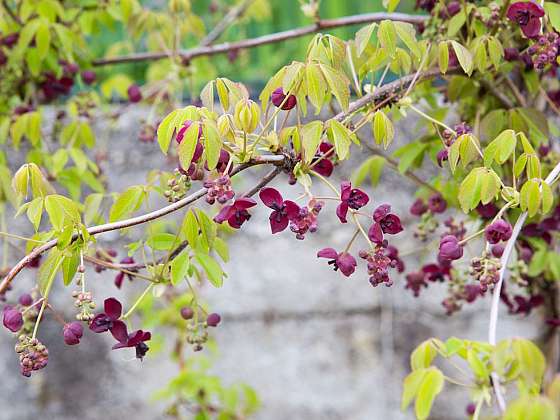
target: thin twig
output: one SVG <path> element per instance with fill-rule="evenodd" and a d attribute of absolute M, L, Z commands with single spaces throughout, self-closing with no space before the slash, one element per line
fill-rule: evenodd
<path fill-rule="evenodd" d="M 298 28 L 254 38 L 247 39 L 235 42 L 227 42 L 210 46 L 201 46 L 186 50 L 178 51 L 177 54 L 185 61 L 189 61 L 197 57 L 223 54 L 233 50 L 246 49 L 283 41 L 308 35 L 322 30 L 386 20 L 390 20 L 406 22 L 413 24 L 420 24 L 426 22 L 427 16 L 396 13 L 369 13 L 338 18 L 321 20 L 312 25 Z M 153 61 L 167 58 L 166 52 L 146 52 L 128 55 L 96 60 L 92 63 L 97 66 L 144 61 Z"/>
<path fill-rule="evenodd" d="M 200 42 L 200 46 L 209 46 L 221 36 L 236 20 L 244 14 L 247 9 L 255 0 L 245 0 L 238 5 L 230 9 L 228 13 L 224 17 L 221 21 L 216 24 L 213 28 Z"/>

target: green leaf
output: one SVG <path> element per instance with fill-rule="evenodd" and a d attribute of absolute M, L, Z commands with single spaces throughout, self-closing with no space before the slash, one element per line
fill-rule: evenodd
<path fill-rule="evenodd" d="M 437 352 L 432 343 L 432 339 L 428 339 L 422 343 L 415 349 L 411 355 L 410 360 L 412 370 L 416 370 L 430 367 L 433 360 L 436 356 Z"/>
<path fill-rule="evenodd" d="M 519 365 L 521 378 L 527 387 L 534 392 L 539 392 L 542 382 L 546 366 L 545 359 L 540 349 L 535 344 L 528 340 L 519 338 L 512 339 L 512 348 L 515 358 Z"/>
<path fill-rule="evenodd" d="M 79 252 L 75 251 L 69 256 L 65 256 L 63 260 L 62 265 L 63 281 L 65 286 L 68 286 L 73 280 L 78 268 L 80 261 L 80 257 Z"/>
<path fill-rule="evenodd" d="M 552 2 L 545 2 L 544 5 L 545 10 L 552 25 L 556 31 L 560 31 L 560 4 L 559 4 Z"/>
<path fill-rule="evenodd" d="M 222 141 L 220 137 L 216 126 L 213 121 L 207 120 L 203 126 L 203 130 L 205 150 L 206 159 L 208 167 L 211 171 L 215 168 L 218 162 L 222 145 Z"/>
<path fill-rule="evenodd" d="M 541 184 L 542 209 L 542 214 L 546 214 L 547 213 L 551 210 L 553 204 L 554 196 L 553 198 L 553 193 L 551 187 L 547 183 L 543 181 Z"/>
<path fill-rule="evenodd" d="M 418 390 L 415 403 L 415 412 L 418 419 L 421 420 L 427 419 L 430 413 L 435 397 L 443 390 L 444 384 L 444 376 L 439 369 L 432 367 L 426 373 Z"/>
<path fill-rule="evenodd" d="M 407 47 L 410 51 L 417 59 L 421 59 L 422 55 L 422 52 L 416 39 L 416 32 L 414 27 L 412 24 L 404 22 L 394 21 L 393 24 L 395 28 L 397 34 L 400 39 Z"/>
<path fill-rule="evenodd" d="M 188 128 L 185 133 L 184 137 L 178 148 L 178 152 L 180 163 L 182 168 L 189 169 L 195 150 L 198 140 L 199 126 L 200 126 L 198 122 L 193 122 Z"/>
<path fill-rule="evenodd" d="M 118 196 L 110 210 L 109 215 L 109 221 L 112 222 L 119 220 L 131 214 L 139 208 L 142 203 L 145 196 L 143 186 L 132 186 Z"/>
<path fill-rule="evenodd" d="M 229 251 L 227 243 L 221 238 L 220 237 L 216 237 L 214 241 L 214 248 L 216 252 L 224 262 L 228 262 L 229 260 Z"/>
<path fill-rule="evenodd" d="M 382 144 L 386 150 L 394 138 L 394 127 L 390 119 L 386 116 L 384 112 L 379 110 L 375 114 L 373 120 L 373 131 L 375 140 L 377 144 Z"/>
<path fill-rule="evenodd" d="M 552 401 L 543 396 L 535 395 L 524 395 L 509 404 L 506 411 L 503 416 L 502 420 L 557 420 L 559 416 L 558 410 L 554 405 Z"/>
<path fill-rule="evenodd" d="M 169 114 L 165 117 L 159 125 L 157 131 L 157 137 L 160 148 L 164 154 L 167 154 L 172 137 L 175 131 L 175 122 L 179 112 L 179 110 L 174 110 Z"/>
<path fill-rule="evenodd" d="M 430 369 L 420 369 L 411 372 L 404 380 L 401 405 L 401 410 L 405 410 L 410 404 L 416 396 L 425 376 Z"/>
<path fill-rule="evenodd" d="M 413 164 L 419 164 L 422 162 L 424 154 L 428 148 L 427 144 L 418 142 L 414 142 L 406 145 L 400 148 L 396 151 L 394 155 L 400 158 L 399 160 L 398 169 L 401 174 L 405 173 Z"/>
<path fill-rule="evenodd" d="M 339 159 L 342 160 L 346 159 L 349 156 L 349 152 L 351 141 L 350 137 L 351 135 L 348 129 L 343 125 L 339 122 L 333 119 L 329 121 L 329 133 L 332 138 L 335 148 L 336 153 Z"/>
<path fill-rule="evenodd" d="M 466 15 L 464 10 L 461 10 L 461 11 L 453 16 L 449 21 L 448 25 L 447 36 L 450 38 L 455 36 L 466 22 Z"/>
<path fill-rule="evenodd" d="M 441 73 L 445 74 L 447 72 L 449 61 L 449 56 L 448 43 L 445 41 L 443 41 L 438 44 L 438 63 Z"/>
<path fill-rule="evenodd" d="M 316 115 L 318 115 L 324 103 L 327 90 L 327 83 L 324 78 L 323 74 L 318 64 L 314 63 L 308 63 L 305 68 L 305 85 L 307 89 L 307 95 L 309 100 L 316 110 Z"/>
<path fill-rule="evenodd" d="M 548 252 L 546 247 L 542 246 L 537 249 L 532 256 L 528 269 L 528 273 L 531 277 L 535 277 L 541 274 L 546 268 L 548 261 Z"/>
<path fill-rule="evenodd" d="M 191 248 L 195 247 L 199 233 L 199 228 L 198 221 L 195 215 L 192 210 L 188 210 L 184 218 L 181 229 L 182 232 L 185 236 Z"/>
<path fill-rule="evenodd" d="M 539 182 L 533 179 L 529 179 L 522 187 L 520 193 L 520 206 L 523 211 L 528 211 L 529 217 L 533 217 L 538 212 L 541 205 L 541 195 L 539 186 Z"/>
<path fill-rule="evenodd" d="M 484 151 L 484 164 L 489 167 L 494 159 L 497 163 L 501 164 L 505 163 L 514 152 L 517 142 L 517 137 L 512 129 L 508 129 L 499 134 L 492 142 L 490 142 Z"/>
<path fill-rule="evenodd" d="M 451 41 L 452 46 L 454 50 L 460 65 L 464 72 L 470 76 L 473 70 L 473 59 L 471 54 L 468 49 L 467 49 L 462 45 L 456 41 Z"/>
<path fill-rule="evenodd" d="M 201 234 L 201 238 L 203 242 L 204 247 L 208 250 L 212 249 L 217 232 L 217 227 L 215 222 L 203 211 L 199 209 L 195 209 L 198 220 L 198 224 L 200 228 Z"/>
<path fill-rule="evenodd" d="M 352 178 L 352 184 L 358 186 L 362 184 L 365 179 L 369 173 L 370 181 L 372 186 L 376 186 L 382 173 L 386 160 L 383 156 L 372 156 L 364 161 L 357 170 L 353 173 Z"/>
<path fill-rule="evenodd" d="M 477 380 L 481 380 L 486 381 L 489 376 L 489 372 L 486 365 L 483 363 L 477 355 L 475 350 L 471 348 L 467 352 L 467 361 L 470 367 L 472 372 L 474 373 L 477 378 Z"/>
<path fill-rule="evenodd" d="M 309 164 L 313 159 L 320 144 L 323 131 L 323 123 L 320 121 L 313 121 L 301 127 L 300 132 L 301 144 L 302 142 L 304 161 Z"/>
<path fill-rule="evenodd" d="M 498 68 L 504 56 L 504 50 L 502 45 L 496 37 L 490 36 L 487 41 L 488 50 L 490 59 L 495 69 L 499 69 Z"/>
<path fill-rule="evenodd" d="M 61 264 L 64 257 L 62 253 L 57 247 L 52 248 L 47 257 L 42 263 L 38 271 L 37 280 L 38 287 L 40 292 L 43 297 L 48 297 L 53 282 L 57 272 Z"/>
<path fill-rule="evenodd" d="M 45 208 L 49 216 L 53 228 L 58 231 L 62 231 L 67 226 L 72 226 L 80 223 L 80 213 L 76 203 L 64 196 L 60 195 L 48 195 L 45 199 Z"/>
<path fill-rule="evenodd" d="M 221 287 L 223 284 L 223 272 L 218 262 L 210 256 L 206 254 L 200 253 L 196 253 L 195 257 L 198 262 L 202 267 L 206 273 L 211 284 L 215 287 Z"/>
<path fill-rule="evenodd" d="M 100 193 L 93 193 L 88 195 L 84 203 L 84 213 L 83 217 L 84 219 L 84 223 L 87 225 L 91 224 L 98 216 L 99 209 L 103 200 L 104 195 Z"/>
<path fill-rule="evenodd" d="M 29 203 L 26 214 L 28 218 L 32 224 L 36 232 L 38 231 L 42 216 L 44 200 L 42 197 L 37 197 Z"/>
<path fill-rule="evenodd" d="M 178 243 L 177 236 L 169 233 L 162 232 L 160 233 L 156 233 L 149 236 L 146 242 L 153 250 L 165 251 L 169 251 Z"/>
<path fill-rule="evenodd" d="M 51 37 L 49 26 L 47 22 L 43 21 L 38 27 L 35 37 L 36 42 L 36 46 L 38 53 L 39 59 L 44 59 L 47 55 L 49 50 Z"/>
<path fill-rule="evenodd" d="M 397 34 L 395 26 L 393 21 L 387 20 L 383 20 L 379 25 L 377 35 L 382 47 L 384 48 L 389 56 L 393 56 L 395 54 L 397 43 Z"/>
<path fill-rule="evenodd" d="M 186 251 L 182 251 L 177 257 L 175 257 L 171 263 L 171 283 L 175 286 L 181 282 L 187 275 L 190 265 L 190 261 L 188 253 Z"/>
<path fill-rule="evenodd" d="M 349 86 L 349 82 L 345 75 L 340 71 L 334 69 L 324 64 L 319 64 L 320 68 L 324 74 L 329 90 L 333 93 L 337 100 L 343 111 L 347 111 L 349 106 L 350 93 Z"/>
<path fill-rule="evenodd" d="M 356 34 L 355 38 L 356 52 L 358 57 L 360 57 L 364 51 L 367 46 L 375 28 L 378 24 L 374 22 L 360 29 Z"/>

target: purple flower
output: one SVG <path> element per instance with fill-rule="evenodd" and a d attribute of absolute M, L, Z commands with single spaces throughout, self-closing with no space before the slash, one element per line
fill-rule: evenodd
<path fill-rule="evenodd" d="M 9 306 L 5 306 L 3 310 L 3 325 L 8 329 L 13 332 L 19 331 L 22 327 L 24 323 L 22 313 L 16 309 Z"/>
<path fill-rule="evenodd" d="M 446 264 L 439 265 L 435 263 L 431 263 L 423 266 L 421 271 L 426 274 L 426 279 L 433 282 L 441 282 L 445 281 L 445 276 L 450 276 L 450 266 Z"/>
<path fill-rule="evenodd" d="M 403 230 L 400 219 L 397 215 L 391 213 L 391 206 L 388 204 L 382 204 L 376 208 L 373 214 L 373 218 L 375 222 L 379 224 L 383 233 L 390 234 L 397 234 Z"/>
<path fill-rule="evenodd" d="M 439 247 L 439 252 L 438 257 L 445 261 L 457 260 L 463 256 L 463 247 L 459 243 L 458 239 L 452 235 L 447 235 L 442 238 Z"/>
<path fill-rule="evenodd" d="M 183 125 L 179 130 L 177 133 L 176 138 L 176 142 L 180 144 L 183 140 L 186 132 L 193 123 L 193 121 L 191 120 L 186 120 Z M 202 154 L 202 146 L 198 143 L 197 146 L 195 150 L 195 157 L 199 152 L 201 156 Z M 198 134 L 198 139 L 199 141 L 201 137 L 203 132 L 202 127 L 199 123 Z M 193 161 L 197 161 L 200 156 L 199 157 L 198 155 L 196 160 L 193 156 Z M 199 151 L 199 145 L 201 149 Z"/>
<path fill-rule="evenodd" d="M 448 150 L 446 149 L 440 149 L 442 150 L 438 151 L 437 156 L 436 156 L 438 164 L 440 168 L 443 167 L 443 162 L 447 161 L 448 159 Z"/>
<path fill-rule="evenodd" d="M 513 311 L 513 313 L 518 314 L 522 314 L 529 315 L 533 309 L 543 304 L 544 300 L 543 296 L 539 295 L 533 295 L 528 298 L 526 298 L 520 295 L 515 295 L 514 299 L 517 305 L 517 306 Z"/>
<path fill-rule="evenodd" d="M 510 5 L 507 11 L 507 16 L 510 20 L 519 24 L 524 35 L 528 38 L 533 38 L 539 35 L 541 28 L 541 22 L 540 18 L 544 16 L 545 12 L 541 6 L 531 1 L 526 2 L 516 2 Z"/>
<path fill-rule="evenodd" d="M 468 284 L 464 286 L 463 298 L 467 303 L 471 303 L 475 301 L 479 296 L 483 296 L 485 294 L 484 293 L 480 284 Z"/>
<path fill-rule="evenodd" d="M 499 210 L 495 204 L 491 202 L 487 204 L 479 204 L 476 209 L 477 212 L 482 218 L 487 219 L 491 219 L 496 216 Z"/>
<path fill-rule="evenodd" d="M 505 48 L 504 51 L 504 59 L 507 61 L 515 61 L 519 59 L 520 57 L 519 51 L 517 48 L 513 48 L 509 47 L 511 48 Z"/>
<path fill-rule="evenodd" d="M 127 91 L 128 97 L 128 98 L 131 103 L 136 103 L 141 101 L 142 99 L 142 94 L 139 86 L 135 84 L 131 84 Z"/>
<path fill-rule="evenodd" d="M 94 83 L 96 79 L 96 74 L 95 72 L 90 70 L 87 70 L 82 72 L 81 77 L 83 81 L 86 85 L 90 85 Z"/>
<path fill-rule="evenodd" d="M 194 312 L 192 308 L 188 307 L 182 307 L 180 311 L 181 317 L 186 320 L 192 319 L 194 315 Z"/>
<path fill-rule="evenodd" d="M 213 327 L 217 327 L 221 321 L 221 317 L 219 314 L 215 313 L 212 313 L 207 316 L 207 320 L 206 321 L 208 326 Z"/>
<path fill-rule="evenodd" d="M 427 288 L 428 286 L 426 279 L 425 273 L 421 271 L 416 272 L 412 272 L 406 275 L 406 282 L 405 289 L 410 289 L 415 297 L 418 297 L 422 288 Z"/>
<path fill-rule="evenodd" d="M 151 333 L 143 330 L 137 330 L 129 334 L 128 333 L 126 325 L 121 322 L 119 324 L 115 324 L 111 331 L 114 338 L 119 342 L 112 347 L 113 350 L 124 348 L 134 347 L 136 352 L 136 358 L 141 359 L 143 358 L 149 349 L 145 342 L 151 340 Z"/>
<path fill-rule="evenodd" d="M 120 302 L 115 298 L 109 298 L 104 301 L 104 313 L 99 314 L 94 317 L 89 326 L 91 330 L 97 333 L 101 333 L 105 332 L 109 330 L 112 332 L 113 328 L 117 325 L 124 324 L 122 321 L 118 321 L 122 313 L 122 306 Z"/>
<path fill-rule="evenodd" d="M 298 205 L 294 202 L 289 200 L 284 200 L 280 193 L 276 189 L 268 187 L 269 188 L 264 188 L 260 191 L 259 196 L 265 205 L 273 210 L 269 217 L 270 224 L 272 233 L 274 234 L 282 231 L 287 228 L 290 221 L 296 220 L 299 215 L 300 209 Z"/>
<path fill-rule="evenodd" d="M 509 223 L 504 220 L 500 219 L 492 223 L 485 228 L 485 237 L 487 241 L 491 244 L 496 244 L 502 241 L 508 241 L 512 234 L 512 227 Z"/>
<path fill-rule="evenodd" d="M 420 216 L 425 213 L 428 209 L 428 208 L 424 201 L 420 198 L 418 198 L 418 199 L 414 201 L 409 210 L 412 215 L 416 216 Z"/>
<path fill-rule="evenodd" d="M 31 295 L 27 293 L 23 294 L 19 297 L 19 303 L 23 306 L 29 306 L 33 304 L 33 299 Z"/>
<path fill-rule="evenodd" d="M 442 194 L 434 194 L 428 198 L 428 206 L 429 210 L 433 213 L 442 213 L 446 210 L 447 206 L 447 202 L 445 200 L 441 195 Z"/>
<path fill-rule="evenodd" d="M 357 265 L 355 258 L 353 256 L 346 252 L 337 253 L 336 249 L 330 248 L 324 248 L 317 253 L 317 257 L 325 258 L 329 258 L 328 264 L 333 265 L 334 271 L 340 270 L 342 274 L 348 277 L 354 272 Z"/>
<path fill-rule="evenodd" d="M 297 104 L 297 100 L 294 95 L 290 94 L 284 103 L 286 96 L 281 86 L 272 92 L 271 96 L 271 100 L 275 107 L 279 107 L 283 110 L 290 110 L 294 108 Z"/>
<path fill-rule="evenodd" d="M 399 273 L 400 273 L 404 272 L 405 268 L 405 266 L 404 262 L 399 256 L 399 252 L 397 248 L 391 245 L 388 245 L 386 249 L 386 256 L 390 259 L 392 263 Z"/>
<path fill-rule="evenodd" d="M 366 205 L 369 201 L 368 195 L 364 192 L 358 189 L 352 189 L 351 183 L 347 181 L 343 181 L 341 184 L 341 202 L 338 206 L 336 212 L 339 219 L 342 223 L 347 223 L 346 216 L 349 208 L 357 210 Z"/>
<path fill-rule="evenodd" d="M 134 279 L 134 276 L 128 273 L 125 274 L 123 271 L 119 271 L 115 277 L 114 282 L 116 287 L 119 289 L 122 287 L 123 279 L 124 281 L 125 275 L 127 276 L 130 282 Z M 120 264 L 134 264 L 135 260 L 131 257 L 124 257 L 120 262 Z M 134 272 L 138 270 L 132 267 L 131 268 L 127 268 L 127 271 Z"/>
<path fill-rule="evenodd" d="M 79 344 L 80 340 L 83 335 L 83 328 L 82 323 L 78 321 L 75 321 L 70 323 L 65 324 L 63 328 L 63 334 L 64 342 L 68 345 L 74 345 Z"/>
<path fill-rule="evenodd" d="M 235 200 L 234 204 L 228 205 L 223 207 L 219 213 L 214 217 L 214 221 L 220 224 L 226 221 L 232 228 L 239 229 L 244 222 L 250 219 L 251 215 L 248 213 L 247 209 L 252 207 L 257 204 L 253 199 L 245 197 Z"/>
<path fill-rule="evenodd" d="M 329 177 L 332 173 L 334 169 L 334 163 L 330 159 L 331 155 L 332 157 L 335 149 L 333 145 L 327 142 L 322 142 L 319 147 L 319 151 L 316 155 L 312 162 L 313 168 L 314 171 L 325 177 Z"/>

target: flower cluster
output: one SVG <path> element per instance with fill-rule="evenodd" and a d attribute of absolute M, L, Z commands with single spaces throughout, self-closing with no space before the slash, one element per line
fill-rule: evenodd
<path fill-rule="evenodd" d="M 206 202 L 209 204 L 214 204 L 217 200 L 219 204 L 224 204 L 230 200 L 234 197 L 235 193 L 232 188 L 230 178 L 226 173 L 213 180 L 208 180 L 204 181 L 203 186 L 209 190 L 206 196 Z"/>
<path fill-rule="evenodd" d="M 558 55 L 560 44 L 560 36 L 555 32 L 550 32 L 546 34 L 536 37 L 536 43 L 532 45 L 528 48 L 527 52 L 532 58 L 534 68 L 541 70 L 545 68 L 547 64 L 555 64 Z"/>
<path fill-rule="evenodd" d="M 307 232 L 314 233 L 317 229 L 317 218 L 324 204 L 324 202 L 313 199 L 311 199 L 305 207 L 301 207 L 297 215 L 290 222 L 290 230 L 296 234 L 296 238 L 300 240 L 304 239 Z"/>
<path fill-rule="evenodd" d="M 19 356 L 21 372 L 23 376 L 30 377 L 33 371 L 39 370 L 44 368 L 47 366 L 49 353 L 45 345 L 41 343 L 38 339 L 21 334 L 18 338 L 18 342 L 15 347 L 15 351 Z"/>

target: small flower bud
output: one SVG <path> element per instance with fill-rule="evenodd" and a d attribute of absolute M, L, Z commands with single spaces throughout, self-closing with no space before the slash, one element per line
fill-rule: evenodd
<path fill-rule="evenodd" d="M 67 345 L 74 345 L 79 344 L 81 338 L 83 334 L 83 328 L 82 323 L 77 321 L 72 322 L 64 325 L 63 329 L 63 333 L 64 341 Z"/>
<path fill-rule="evenodd" d="M 237 127 L 247 133 L 252 133 L 256 128 L 258 124 L 260 117 L 260 108 L 254 101 L 246 99 L 242 99 L 235 104 L 234 122 Z"/>
<path fill-rule="evenodd" d="M 192 319 L 194 315 L 194 311 L 189 307 L 183 307 L 180 311 L 181 317 L 186 320 L 188 320 Z"/>
<path fill-rule="evenodd" d="M 5 307 L 3 313 L 3 325 L 8 329 L 13 332 L 19 331 L 22 327 L 24 322 L 21 312 L 17 310 L 10 307 Z"/>
<path fill-rule="evenodd" d="M 212 327 L 216 327 L 221 321 L 221 317 L 219 314 L 215 313 L 210 313 L 212 314 L 209 314 L 206 321 L 208 326 Z"/>

